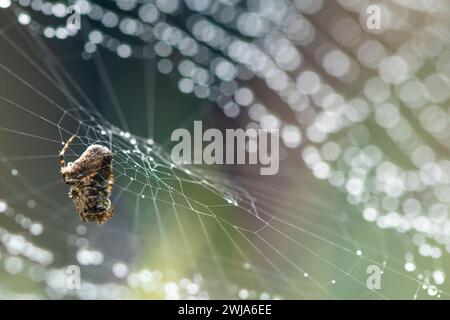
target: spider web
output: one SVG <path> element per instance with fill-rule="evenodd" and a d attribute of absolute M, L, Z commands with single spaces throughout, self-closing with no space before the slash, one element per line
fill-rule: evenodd
<path fill-rule="evenodd" d="M 122 26 L 114 37 L 105 26 L 90 26 L 101 18 L 85 13 L 89 27 L 82 57 L 93 61 L 112 104 L 109 111 L 119 123 L 115 126 L 91 100 L 41 37 L 67 38 L 68 34 L 39 20 L 40 6 L 17 0 L 10 7 L 20 24 L 27 24 L 26 34 L 13 18 L 2 23 L 1 83 L 1 172 L 2 185 L 0 211 L 4 213 L 0 226 L 2 267 L 7 271 L 2 277 L 3 297 L 164 298 L 447 298 L 445 276 L 447 249 L 448 165 L 446 159 L 448 126 L 437 122 L 446 98 L 439 89 L 432 91 L 426 83 L 445 84 L 446 68 L 437 73 L 423 71 L 427 64 L 443 65 L 448 55 L 448 38 L 443 38 L 438 18 L 433 30 L 429 22 L 420 28 L 421 35 L 433 35 L 439 46 L 424 49 L 425 40 L 408 34 L 406 23 L 393 36 L 365 44 L 373 49 L 389 50 L 393 68 L 399 55 L 418 71 L 402 76 L 402 71 L 371 67 L 370 55 L 354 56 L 346 48 L 348 39 L 324 30 L 313 14 L 329 8 L 323 4 L 316 8 L 307 1 L 285 2 L 279 16 L 239 2 L 219 4 L 242 16 L 256 12 L 271 26 L 254 35 L 248 29 L 224 22 L 213 5 L 202 7 L 201 2 L 187 1 L 183 10 L 192 15 L 200 31 L 172 12 L 162 1 L 154 4 L 160 15 L 153 22 L 126 8 L 126 2 L 111 2 L 111 8 L 85 1 L 107 12 L 115 13 L 120 20 L 130 19 L 143 28 L 151 24 L 154 37 L 149 39 Z M 158 142 L 130 133 L 126 107 L 118 98 L 100 51 L 102 46 L 123 58 L 152 59 L 162 74 L 173 73 L 176 63 L 179 90 L 216 103 L 229 118 L 248 112 L 247 122 L 281 126 L 286 155 L 279 177 L 265 179 L 234 168 L 231 174 L 210 168 L 182 167 L 170 163 L 166 141 Z M 80 224 L 57 169 L 57 155 L 64 142 L 72 135 L 78 136 L 67 158 L 76 159 L 90 143 L 107 144 L 114 154 L 115 183 L 113 197 L 116 215 L 104 226 Z M 317 36 L 367 72 L 360 90 L 350 75 L 339 76 L 339 65 L 321 66 L 311 62 L 305 72 L 294 57 L 306 62 L 315 51 L 310 35 Z M 83 289 L 70 291 L 66 285 L 66 267 L 72 265 L 81 265 Z M 338 10 L 352 31 L 362 29 L 351 12 L 358 9 L 341 0 L 332 10 Z M 437 14 L 429 8 L 412 8 L 400 1 L 389 7 L 391 14 Z M 369 289 L 366 284 L 369 265 L 378 265 L 383 269 L 381 289 Z M 281 23 L 297 18 L 310 33 L 302 36 Z M 284 55 L 264 42 L 281 39 Z M 209 50 L 205 60 L 195 59 L 191 49 Z M 241 70 L 239 81 L 235 81 L 223 70 Z M 272 96 L 262 95 L 257 78 L 269 89 Z M 234 93 L 234 101 L 213 93 L 222 91 Z M 410 92 L 422 88 L 427 99 L 414 97 Z M 249 91 L 257 108 L 244 103 Z M 150 121 L 158 110 L 146 109 Z M 173 37 L 188 39 L 174 46 Z M 417 54 L 413 57 L 404 54 L 411 47 Z M 286 109 L 269 108 L 275 101 Z M 306 72 L 326 68 L 327 74 Z M 207 79 L 191 74 L 193 67 L 197 75 L 207 73 Z M 289 7 L 295 16 L 286 18 Z M 303 86 L 318 81 L 317 87 Z M 435 103 L 431 110 L 425 100 Z M 149 4 L 135 2 L 139 8 Z M 395 41 L 403 44 L 393 48 Z"/>

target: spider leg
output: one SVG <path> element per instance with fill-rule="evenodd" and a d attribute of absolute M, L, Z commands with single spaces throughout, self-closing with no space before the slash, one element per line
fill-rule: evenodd
<path fill-rule="evenodd" d="M 65 172 L 63 172 L 63 170 L 66 166 L 65 163 L 64 156 L 70 144 L 72 143 L 76 136 L 74 134 L 66 143 L 61 151 L 59 155 L 60 159 L 60 164 L 64 183 L 68 183 L 72 182 L 67 179 L 67 173 Z"/>
<path fill-rule="evenodd" d="M 114 175 L 111 171 L 111 173 L 108 180 L 108 189 L 107 189 L 109 194 L 111 194 L 114 183 Z"/>
<path fill-rule="evenodd" d="M 79 179 L 81 179 L 81 178 L 89 184 L 91 179 L 97 175 L 99 173 L 96 171 L 93 172 L 85 176 L 79 176 Z"/>

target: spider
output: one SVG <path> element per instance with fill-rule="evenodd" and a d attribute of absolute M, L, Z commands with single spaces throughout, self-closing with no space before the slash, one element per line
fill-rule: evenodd
<path fill-rule="evenodd" d="M 109 198 L 111 194 L 114 181 L 112 166 L 112 153 L 107 147 L 96 144 L 89 146 L 78 159 L 66 166 L 64 156 L 69 146 L 75 138 L 73 135 L 66 143 L 60 153 L 60 158 L 61 172 L 64 183 L 70 186 L 69 196 L 73 201 L 77 212 L 80 216 L 82 221 L 96 222 L 102 224 L 111 218 L 113 214 L 113 209 Z"/>

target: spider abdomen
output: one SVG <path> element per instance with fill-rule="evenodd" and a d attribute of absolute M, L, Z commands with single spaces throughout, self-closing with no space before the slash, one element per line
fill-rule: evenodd
<path fill-rule="evenodd" d="M 77 211 L 83 221 L 93 221 L 102 224 L 112 217 L 113 210 L 111 207 L 111 202 L 109 198 L 111 194 L 113 185 L 112 156 L 111 152 L 107 147 L 99 145 L 90 145 L 77 160 L 70 166 L 65 166 L 63 156 L 69 144 L 73 139 L 73 136 L 66 144 L 60 154 L 61 158 L 61 171 L 65 183 L 71 186 L 69 194 L 73 201 Z"/>

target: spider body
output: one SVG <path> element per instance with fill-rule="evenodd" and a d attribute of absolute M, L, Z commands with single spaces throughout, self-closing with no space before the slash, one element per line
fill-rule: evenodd
<path fill-rule="evenodd" d="M 76 209 L 82 221 L 87 221 L 96 222 L 102 224 L 111 218 L 113 214 L 113 209 L 109 198 L 111 194 L 114 181 L 112 166 L 112 156 L 111 152 L 107 147 L 95 144 L 88 147 L 79 158 L 70 165 L 65 165 L 64 155 L 75 136 L 72 136 L 64 146 L 60 153 L 60 157 L 61 173 L 63 177 L 64 183 L 70 186 L 69 196 L 73 201 Z"/>

